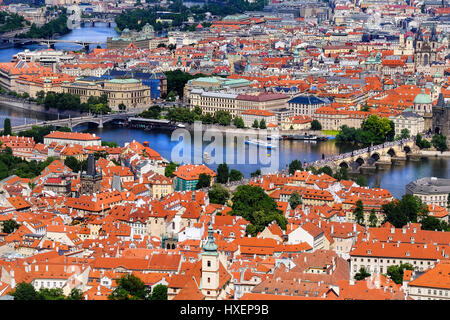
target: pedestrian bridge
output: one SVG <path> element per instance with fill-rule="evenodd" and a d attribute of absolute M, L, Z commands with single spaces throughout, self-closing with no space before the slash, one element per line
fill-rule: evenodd
<path fill-rule="evenodd" d="M 311 166 L 317 169 L 321 167 L 328 166 L 334 171 L 342 167 L 346 168 L 350 171 L 358 171 L 361 169 L 374 169 L 378 166 L 383 165 L 390 165 L 394 161 L 401 161 L 406 160 L 408 156 L 414 155 L 418 155 L 420 149 L 416 146 L 414 137 L 412 138 L 390 142 L 357 150 L 343 154 L 335 155 L 319 160 L 313 162 L 305 163 L 304 168 Z"/>

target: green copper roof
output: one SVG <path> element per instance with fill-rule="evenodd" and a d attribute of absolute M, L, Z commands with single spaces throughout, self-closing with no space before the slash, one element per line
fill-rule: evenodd
<path fill-rule="evenodd" d="M 428 104 L 432 103 L 431 98 L 428 94 L 426 94 L 424 89 L 422 89 L 421 93 L 416 96 L 414 100 L 414 103 L 417 104 Z"/>
<path fill-rule="evenodd" d="M 113 79 L 108 81 L 111 83 L 117 83 L 124 84 L 139 83 L 140 81 L 136 79 Z"/>
<path fill-rule="evenodd" d="M 211 224 L 208 228 L 208 237 L 207 241 L 203 247 L 204 253 L 211 254 L 217 254 L 217 249 L 218 247 L 215 242 L 213 234 L 213 228 Z"/>

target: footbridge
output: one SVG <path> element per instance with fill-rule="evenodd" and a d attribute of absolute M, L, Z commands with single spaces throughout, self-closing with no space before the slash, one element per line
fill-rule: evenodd
<path fill-rule="evenodd" d="M 376 169 L 377 166 L 390 165 L 396 161 L 404 161 L 411 156 L 420 156 L 419 148 L 415 145 L 415 137 L 411 138 L 390 142 L 364 148 L 343 154 L 330 156 L 313 162 L 305 163 L 303 167 L 313 166 L 317 169 L 324 166 L 329 166 L 333 171 L 343 167 L 347 168 L 351 172 L 357 172 L 361 169 Z"/>

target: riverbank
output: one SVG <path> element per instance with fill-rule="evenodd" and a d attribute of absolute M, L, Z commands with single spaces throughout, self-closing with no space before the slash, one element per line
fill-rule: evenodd
<path fill-rule="evenodd" d="M 45 106 L 30 102 L 24 99 L 17 99 L 11 98 L 7 96 L 0 96 L 0 106 L 5 105 L 9 108 L 18 110 L 22 110 L 57 116 L 58 114 L 62 118 L 68 118 L 69 116 L 73 117 L 74 116 L 78 117 L 87 114 L 78 112 L 80 111 L 64 110 L 59 110 L 55 108 L 50 108 L 46 109 Z"/>
<path fill-rule="evenodd" d="M 435 150 L 421 150 L 421 156 L 424 157 L 436 158 L 440 157 L 445 158 L 450 158 L 450 151 L 445 151 L 443 152 Z"/>

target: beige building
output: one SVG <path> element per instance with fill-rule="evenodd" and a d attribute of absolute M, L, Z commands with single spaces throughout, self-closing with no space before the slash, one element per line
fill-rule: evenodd
<path fill-rule="evenodd" d="M 386 273 L 389 266 L 408 263 L 414 267 L 414 271 L 425 271 L 433 267 L 441 259 L 445 258 L 444 252 L 438 245 L 428 244 L 417 244 L 401 242 L 394 243 L 384 242 L 362 242 L 358 243 L 350 253 L 351 258 L 350 263 L 350 278 L 354 278 L 355 274 L 359 272 L 360 268 L 364 268 L 370 273 Z"/>
<path fill-rule="evenodd" d="M 450 300 L 450 288 L 449 284 L 450 272 L 450 265 L 447 261 L 443 261 L 432 269 L 414 279 L 403 279 L 403 285 L 406 281 L 406 289 L 410 297 L 415 300 Z"/>
<path fill-rule="evenodd" d="M 445 179 L 433 177 L 425 177 L 411 182 L 406 185 L 406 194 L 411 194 L 419 197 L 421 201 L 429 205 L 437 205 L 446 208 L 448 202 L 450 191 L 450 179 Z"/>
<path fill-rule="evenodd" d="M 248 94 L 229 93 L 204 91 L 203 89 L 192 89 L 189 94 L 190 107 L 193 109 L 197 106 L 202 109 L 203 114 L 209 113 L 213 115 L 218 111 L 228 111 L 233 117 L 242 116 L 245 111 L 258 109 L 268 111 L 279 109 L 285 106 L 289 97 L 283 94 L 262 93 Z M 276 123 L 276 118 L 274 113 L 273 123 Z"/>
<path fill-rule="evenodd" d="M 79 79 L 74 82 L 75 83 L 63 85 L 63 91 L 70 94 L 79 95 L 82 103 L 87 101 L 91 96 L 95 97 L 99 97 L 103 94 L 107 95 L 109 107 L 113 110 L 118 110 L 119 104 L 124 104 L 129 109 L 138 108 L 147 106 L 151 103 L 150 92 L 150 87 L 143 85 L 141 80 L 133 79 L 117 79 L 102 81 L 96 81 Z"/>
<path fill-rule="evenodd" d="M 401 114 L 389 118 L 394 122 L 395 128 L 395 135 L 399 135 L 403 129 L 408 129 L 411 136 L 415 136 L 419 133 L 424 133 L 424 124 L 425 122 L 423 117 L 413 112 L 404 110 Z"/>

